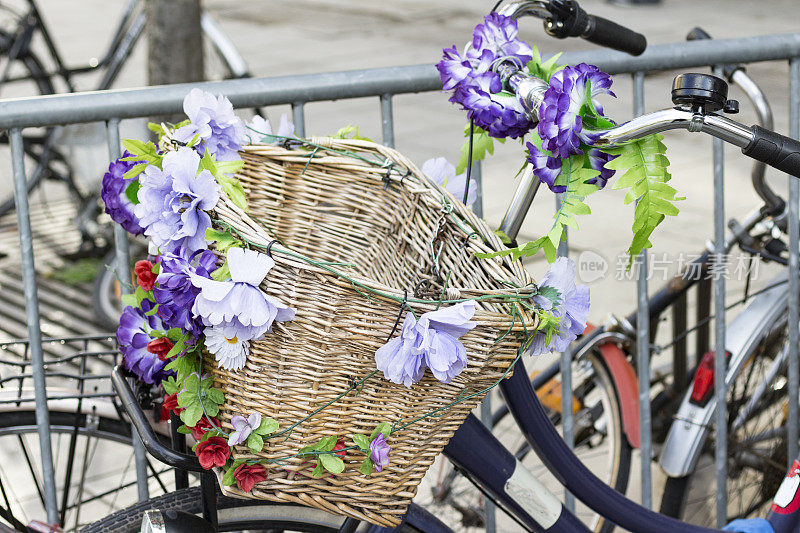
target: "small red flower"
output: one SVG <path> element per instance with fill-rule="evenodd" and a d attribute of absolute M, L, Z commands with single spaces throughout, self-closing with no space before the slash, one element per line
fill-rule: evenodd
<path fill-rule="evenodd" d="M 226 441 L 220 437 L 212 437 L 207 440 L 198 444 L 194 450 L 199 459 L 200 464 L 204 469 L 208 470 L 214 467 L 223 467 L 226 463 L 230 456 L 230 449 Z"/>
<path fill-rule="evenodd" d="M 165 395 L 162 406 L 162 408 L 176 413 L 179 414 L 184 409 L 178 406 L 178 392 L 170 395 Z"/>
<path fill-rule="evenodd" d="M 345 449 L 346 447 L 345 442 L 343 438 L 339 438 L 336 444 L 333 449 L 335 455 L 342 459 L 344 459 L 347 453 Z"/>
<path fill-rule="evenodd" d="M 211 430 L 214 426 L 219 427 L 221 422 L 215 417 L 211 417 L 210 420 L 205 416 L 203 416 L 194 427 L 191 428 L 192 435 L 195 439 L 195 440 L 199 441 L 207 431 Z"/>
<path fill-rule="evenodd" d="M 134 267 L 134 272 L 137 278 L 137 283 L 146 291 L 152 290 L 157 276 L 153 272 L 153 265 L 150 261 L 144 260 L 139 260 Z"/>
<path fill-rule="evenodd" d="M 161 337 L 151 340 L 146 347 L 148 352 L 158 356 L 161 361 L 166 361 L 168 353 L 172 349 L 173 345 L 172 341 L 165 337 Z"/>
<path fill-rule="evenodd" d="M 234 476 L 240 488 L 245 492 L 250 492 L 257 483 L 262 482 L 268 479 L 268 475 L 264 466 L 260 464 L 246 465 L 248 464 L 241 464 L 234 472 Z"/>

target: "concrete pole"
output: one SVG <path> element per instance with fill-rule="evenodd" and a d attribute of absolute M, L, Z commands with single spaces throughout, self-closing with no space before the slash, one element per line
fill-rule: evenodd
<path fill-rule="evenodd" d="M 158 85 L 202 81 L 204 72 L 203 63 L 203 42 L 201 24 L 201 0 L 146 0 L 148 55 L 148 85 Z"/>

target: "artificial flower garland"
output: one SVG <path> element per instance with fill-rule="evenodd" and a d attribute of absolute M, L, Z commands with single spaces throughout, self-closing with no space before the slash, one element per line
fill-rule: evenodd
<path fill-rule="evenodd" d="M 473 30 L 473 38 L 462 53 L 454 47 L 443 49 L 443 59 L 437 64 L 444 90 L 451 93 L 450 101 L 462 106 L 471 122 L 465 133 L 469 136 L 458 169 L 463 170 L 469 164 L 467 153 L 473 153 L 473 160 L 481 159 L 493 152 L 493 140 L 521 139 L 526 149 L 526 161 L 532 164 L 534 175 L 552 191 L 564 195 L 550 230 L 540 239 L 484 257 L 512 254 L 514 258 L 534 255 L 541 250 L 549 262 L 555 261 L 559 244 L 565 237 L 564 227 L 577 225 L 574 216 L 591 213 L 584 200 L 588 195 L 604 188 L 617 170 L 623 174 L 614 185 L 614 189 L 628 189 L 624 203 L 637 203 L 633 226 L 633 238 L 628 250 L 631 259 L 651 244 L 649 238 L 655 228 L 664 218 L 678 214 L 676 190 L 669 185 L 668 163 L 661 135 L 650 135 L 614 148 L 600 148 L 593 146 L 600 131 L 616 126 L 604 113 L 598 97 L 605 94 L 613 96 L 611 77 L 595 66 L 583 63 L 573 66 L 556 65 L 557 56 L 543 62 L 537 50 L 519 39 L 516 20 L 492 12 Z M 511 65 L 549 84 L 537 109 L 538 123 L 531 121 L 521 103 L 496 68 L 500 64 Z"/>

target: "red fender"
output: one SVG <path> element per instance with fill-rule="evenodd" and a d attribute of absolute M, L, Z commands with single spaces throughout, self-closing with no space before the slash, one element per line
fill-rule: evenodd
<path fill-rule="evenodd" d="M 605 342 L 598 347 L 601 356 L 611 374 L 620 401 L 623 429 L 630 445 L 634 448 L 639 448 L 640 444 L 639 407 L 638 380 L 635 372 L 632 366 L 628 361 L 624 352 L 614 342 Z"/>
<path fill-rule="evenodd" d="M 612 340 L 598 345 L 599 353 L 610 373 L 620 402 L 623 430 L 631 447 L 639 449 L 640 443 L 639 406 L 638 380 L 635 371 L 624 353 Z M 584 333 L 588 333 L 595 328 L 589 324 Z"/>

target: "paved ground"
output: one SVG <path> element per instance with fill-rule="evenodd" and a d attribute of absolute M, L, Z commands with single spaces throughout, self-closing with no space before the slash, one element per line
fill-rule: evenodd
<path fill-rule="evenodd" d="M 437 62 L 442 47 L 463 43 L 490 3 L 462 0 L 370 2 L 349 2 L 342 0 L 206 0 L 205 4 L 238 46 L 257 77 Z M 646 34 L 650 43 L 679 42 L 692 27 L 699 24 L 718 38 L 797 31 L 797 3 L 792 0 L 765 0 L 758 2 L 735 0 L 665 0 L 661 6 L 620 7 L 598 0 L 581 2 L 588 11 L 616 20 Z M 712 234 L 711 201 L 711 141 L 676 133 L 667 138 L 675 187 L 688 198 L 681 204 L 682 216 L 665 224 L 654 236 L 656 259 L 667 253 L 668 269 L 673 271 L 680 252 L 700 250 Z M 633 208 L 622 206 L 620 193 L 608 190 L 591 199 L 594 217 L 570 237 L 576 252 L 591 250 L 601 255 L 610 265 L 608 276 L 591 284 L 593 301 L 592 320 L 600 321 L 611 311 L 623 314 L 635 306 L 635 283 L 615 280 L 616 256 L 627 247 Z M 397 97 L 395 111 L 398 148 L 420 162 L 430 157 L 441 156 L 457 159 L 465 117 L 439 93 Z M 79 3 L 60 0 L 40 0 L 40 5 L 68 62 L 81 63 L 100 56 L 124 4 L 123 0 L 83 0 Z M 365 135 L 380 138 L 379 108 L 373 99 L 314 104 L 307 107 L 307 134 L 328 134 L 347 124 L 359 125 Z M 509 142 L 484 167 L 485 214 L 490 222 L 498 223 L 513 187 L 513 177 L 522 160 L 520 146 Z M 757 203 L 748 182 L 750 163 L 731 148 L 726 164 L 726 210 L 730 216 L 742 216 Z M 779 62 L 751 66 L 748 71 L 764 88 L 774 109 L 778 131 L 787 131 L 787 66 Z M 101 139 L 90 129 L 81 130 L 86 134 L 72 148 L 85 164 L 85 176 L 99 176 L 105 161 Z M 536 20 L 523 21 L 521 35 L 547 52 L 588 49 L 593 45 L 580 41 L 556 41 L 546 36 Z M 646 110 L 668 106 L 672 72 L 646 77 Z M 630 81 L 623 75 L 615 81 L 619 98 L 606 106 L 611 116 L 622 121 L 631 115 Z M 550 217 L 553 199 L 542 193 L 522 231 L 533 238 Z M 145 85 L 144 50 L 139 45 L 118 86 L 133 87 Z M 754 115 L 743 101 L 742 121 L 752 124 Z M 536 260 L 529 266 L 535 277 L 541 276 L 544 266 Z M 777 173 L 770 173 L 771 182 L 781 186 L 786 179 Z M 269 113 L 276 117 L 287 109 L 273 109 Z M 91 89 L 90 79 L 81 88 Z M 9 175 L 4 164 L 2 179 Z M 128 125 L 130 133 L 140 126 Z M 729 292 L 738 293 L 737 283 Z"/>

